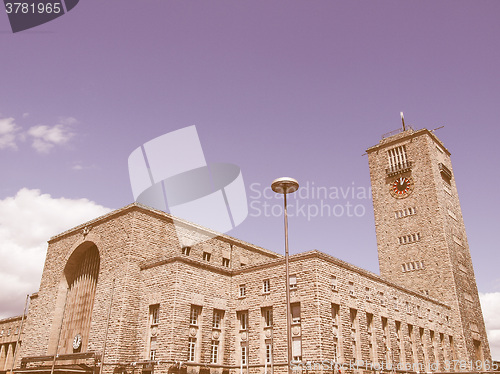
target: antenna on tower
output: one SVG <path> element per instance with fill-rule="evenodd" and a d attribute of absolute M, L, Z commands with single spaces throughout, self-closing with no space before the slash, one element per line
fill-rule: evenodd
<path fill-rule="evenodd" d="M 402 112 L 400 112 L 401 119 L 402 121 L 402 125 L 403 131 L 406 131 L 406 128 L 404 120 L 404 113 Z"/>

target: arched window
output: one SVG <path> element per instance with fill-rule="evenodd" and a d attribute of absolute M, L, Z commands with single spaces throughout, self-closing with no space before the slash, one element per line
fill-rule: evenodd
<path fill-rule="evenodd" d="M 79 246 L 73 253 L 69 259 L 64 270 L 64 275 L 68 285 L 64 315 L 59 352 L 64 353 L 85 352 L 87 347 L 89 331 L 100 264 L 99 252 L 94 243 L 86 242 Z"/>

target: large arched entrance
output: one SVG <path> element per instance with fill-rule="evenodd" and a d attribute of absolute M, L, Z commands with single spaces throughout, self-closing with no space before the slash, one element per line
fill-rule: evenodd
<path fill-rule="evenodd" d="M 99 251 L 94 243 L 90 242 L 86 242 L 77 247 L 69 259 L 64 269 L 64 273 L 68 286 L 67 294 L 59 348 L 59 354 L 85 352 L 87 348 L 92 313 L 100 263 Z"/>

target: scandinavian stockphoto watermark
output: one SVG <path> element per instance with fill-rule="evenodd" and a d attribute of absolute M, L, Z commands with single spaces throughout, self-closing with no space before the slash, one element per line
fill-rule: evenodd
<path fill-rule="evenodd" d="M 315 218 L 338 218 L 342 217 L 355 218 L 364 217 L 367 211 L 366 205 L 370 204 L 371 194 L 371 187 L 358 186 L 354 181 L 350 185 L 332 186 L 321 186 L 311 181 L 302 182 L 298 190 L 293 194 L 289 195 L 288 206 L 288 215 L 292 217 L 300 217 L 305 218 L 309 221 Z M 283 215 L 283 209 L 282 196 L 277 194 L 272 191 L 271 187 L 263 185 L 259 183 L 252 183 L 249 187 L 250 192 L 249 196 L 249 216 L 254 217 L 278 217 Z"/>
<path fill-rule="evenodd" d="M 196 234 L 182 222 L 174 221 L 176 232 L 182 246 L 190 246 L 226 232 L 242 223 L 248 215 L 248 206 L 245 188 L 240 168 L 234 164 L 224 163 L 207 164 L 195 126 L 190 126 L 160 136 L 145 143 L 130 154 L 128 161 L 130 181 L 135 201 L 162 211 L 168 211 L 174 216 L 215 231 L 201 230 Z"/>

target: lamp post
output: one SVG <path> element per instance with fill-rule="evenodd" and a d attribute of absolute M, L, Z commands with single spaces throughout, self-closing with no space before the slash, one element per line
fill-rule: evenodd
<path fill-rule="evenodd" d="M 286 278 L 285 282 L 286 288 L 286 309 L 287 331 L 287 369 L 289 374 L 291 373 L 291 368 L 290 364 L 292 360 L 291 328 L 291 315 L 290 296 L 289 273 L 289 258 L 288 235 L 287 199 L 287 194 L 295 192 L 299 187 L 297 180 L 287 177 L 284 177 L 273 180 L 271 187 L 274 192 L 284 195 L 284 217 L 285 239 L 285 260 Z"/>

